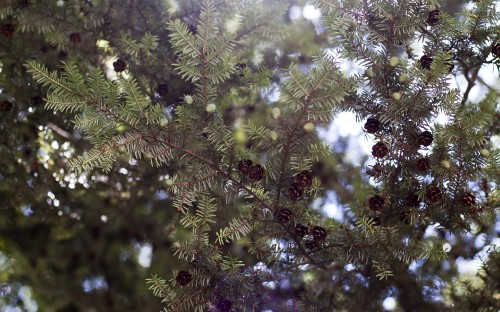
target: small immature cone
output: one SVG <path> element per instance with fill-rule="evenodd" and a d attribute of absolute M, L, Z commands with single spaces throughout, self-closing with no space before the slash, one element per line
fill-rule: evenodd
<path fill-rule="evenodd" d="M 431 132 L 427 131 L 423 131 L 423 132 L 419 134 L 418 141 L 419 144 L 426 147 L 432 144 L 433 140 L 433 136 Z"/>
<path fill-rule="evenodd" d="M 388 153 L 389 150 L 386 144 L 382 142 L 377 142 L 372 148 L 372 156 L 376 157 L 377 158 L 381 158 L 385 157 Z"/>
<path fill-rule="evenodd" d="M 424 55 L 420 58 L 419 63 L 421 68 L 424 69 L 430 70 L 431 66 L 431 64 L 433 61 L 433 57 L 432 57 L 428 55 Z"/>
<path fill-rule="evenodd" d="M 287 209 L 282 209 L 278 210 L 275 217 L 279 223 L 284 224 L 291 220 L 291 218 L 293 214 L 291 210 Z"/>
<path fill-rule="evenodd" d="M 431 25 L 432 26 L 438 23 L 439 22 L 441 13 L 440 10 L 436 9 L 429 12 L 426 20 L 427 24 Z"/>
<path fill-rule="evenodd" d="M 432 187 L 427 188 L 427 193 L 426 191 L 427 198 L 429 201 L 434 203 L 437 202 L 442 199 L 442 194 L 440 189 L 436 187 L 430 186 Z"/>
<path fill-rule="evenodd" d="M 297 182 L 293 182 L 290 186 L 288 190 L 288 194 L 291 200 L 298 200 L 303 194 L 303 190 Z"/>
<path fill-rule="evenodd" d="M 313 250 L 318 248 L 318 246 L 317 242 L 311 239 L 310 239 L 305 242 L 305 247 L 310 250 Z"/>
<path fill-rule="evenodd" d="M 325 239 L 327 235 L 327 231 L 323 227 L 317 226 L 316 226 L 311 229 L 311 234 L 313 237 L 314 241 L 318 242 L 323 240 Z"/>
<path fill-rule="evenodd" d="M 297 224 L 295 228 L 295 232 L 297 236 L 298 237 L 302 238 L 303 237 L 309 233 L 309 230 L 307 226 L 301 224 Z"/>
<path fill-rule="evenodd" d="M 466 193 L 462 198 L 461 200 L 464 206 L 468 206 L 469 207 L 476 203 L 475 198 L 475 196 L 471 193 Z"/>
<path fill-rule="evenodd" d="M 295 176 L 295 179 L 299 186 L 303 188 L 306 188 L 311 186 L 313 177 L 312 173 L 308 171 L 303 171 L 301 172 Z"/>
<path fill-rule="evenodd" d="M 113 62 L 113 67 L 116 72 L 124 72 L 127 67 L 127 65 L 123 60 L 119 59 L 117 61 Z"/>
<path fill-rule="evenodd" d="M 235 66 L 237 70 L 241 70 L 245 68 L 246 68 L 246 64 L 244 63 L 237 63 Z"/>
<path fill-rule="evenodd" d="M 253 180 L 258 181 L 262 179 L 264 174 L 264 168 L 259 164 L 254 164 L 248 168 L 248 174 L 249 178 Z"/>
<path fill-rule="evenodd" d="M 372 134 L 377 132 L 380 130 L 381 124 L 377 119 L 373 118 L 368 118 L 364 126 L 364 128 L 368 133 L 372 133 Z"/>
<path fill-rule="evenodd" d="M 369 207 L 371 210 L 379 212 L 382 211 L 385 201 L 384 197 L 377 195 L 373 195 L 375 196 L 370 197 L 368 201 Z"/>
<path fill-rule="evenodd" d="M 417 164 L 416 165 L 418 170 L 423 172 L 427 171 L 430 167 L 430 164 L 429 159 L 425 158 L 422 158 L 417 160 Z"/>
<path fill-rule="evenodd" d="M 238 165 L 238 169 L 242 174 L 247 175 L 250 167 L 254 164 L 253 163 L 251 160 L 245 159 L 243 160 L 241 160 Z"/>
<path fill-rule="evenodd" d="M 179 285 L 184 286 L 188 285 L 192 279 L 192 275 L 189 272 L 185 271 L 181 271 L 177 274 L 176 279 L 177 283 L 179 283 Z"/>

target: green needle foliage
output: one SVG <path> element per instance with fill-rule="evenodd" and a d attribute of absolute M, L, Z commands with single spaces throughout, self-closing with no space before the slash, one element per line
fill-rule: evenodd
<path fill-rule="evenodd" d="M 173 267 L 170 277 L 154 275 L 146 281 L 153 295 L 160 298 L 165 311 L 363 311 L 380 309 L 382 300 L 396 295 L 403 311 L 450 309 L 451 302 L 462 307 L 493 309 L 500 307 L 495 250 L 484 261 L 483 283 L 492 287 L 488 293 L 461 282 L 452 283 L 441 301 L 432 299 L 437 296 L 433 279 L 440 264 L 462 254 L 449 254 L 443 247 L 445 233 L 460 242 L 477 228 L 490 235 L 500 204 L 499 181 L 500 152 L 489 139 L 498 132 L 497 91 L 492 86 L 480 104 L 469 101 L 470 90 L 478 82 L 479 69 L 489 63 L 499 67 L 500 49 L 499 15 L 492 0 L 480 0 L 455 18 L 441 9 L 436 1 L 348 1 L 318 0 L 310 2 L 322 9 L 324 30 L 329 42 L 306 61 L 294 56 L 299 51 L 280 47 L 293 29 L 279 24 L 289 5 L 286 1 L 227 1 L 205 0 L 188 6 L 191 13 L 175 14 L 176 5 L 168 6 L 162 38 L 149 27 L 140 35 L 125 32 L 110 44 L 123 54 L 127 69 L 115 67 L 115 74 L 96 65 L 84 66 L 70 60 L 55 69 L 34 58 L 25 62 L 27 72 L 47 92 L 45 108 L 71 116 L 73 125 L 92 146 L 67 162 L 79 174 L 99 170 L 111 175 L 118 161 L 125 158 L 166 170 L 160 178 L 178 214 L 170 224 L 175 239 L 171 253 L 183 263 Z M 353 112 L 359 121 L 365 121 L 366 136 L 373 141 L 372 163 L 362 176 L 361 170 L 338 173 L 346 168 L 335 149 L 320 140 L 316 128 L 329 125 L 341 112 Z M 313 207 L 331 187 L 347 210 L 345 223 L 325 216 Z M 159 76 L 160 65 L 170 69 L 165 84 L 181 91 L 167 103 L 158 100 L 150 77 Z M 61 43 L 50 22 L 38 29 L 50 42 Z M 463 73 L 468 84 L 463 91 L 452 88 L 452 76 Z M 275 50 L 276 60 L 247 63 L 247 58 L 266 58 L 265 49 Z M 109 13 L 92 23 L 83 23 L 89 30 L 104 26 Z M 324 164 L 330 164 L 339 181 L 329 184 Z M 363 72 L 351 74 L 341 69 L 345 63 L 357 64 Z M 440 113 L 450 117 L 446 124 L 434 123 Z M 0 12 L 0 18 L 12 14 L 9 5 Z M 280 98 L 272 102 L 265 92 L 270 90 Z M 435 227 L 443 237 L 425 234 Z M 277 56 L 286 52 L 289 61 L 282 63 Z M 490 296 L 480 303 L 477 296 Z M 31 30 L 28 21 L 22 31 Z M 421 52 L 413 44 L 422 43 Z M 414 271 L 409 266 L 419 264 Z"/>

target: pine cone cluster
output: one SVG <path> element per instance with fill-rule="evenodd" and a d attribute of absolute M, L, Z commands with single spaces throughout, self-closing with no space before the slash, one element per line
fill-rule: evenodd
<path fill-rule="evenodd" d="M 297 182 L 293 182 L 289 187 L 288 192 L 288 194 L 291 200 L 297 200 L 302 197 L 303 193 L 303 189 Z"/>
<path fill-rule="evenodd" d="M 303 193 L 303 189 L 312 186 L 313 174 L 309 171 L 306 170 L 299 173 L 295 176 L 295 182 L 292 182 L 288 190 L 288 194 L 290 198 L 291 199 L 295 201 L 302 197 Z"/>
<path fill-rule="evenodd" d="M 291 210 L 287 209 L 280 209 L 275 213 L 275 217 L 278 222 L 282 224 L 284 224 L 290 221 L 293 214 Z"/>
<path fill-rule="evenodd" d="M 500 42 L 499 42 L 495 44 L 492 49 L 491 53 L 497 57 L 500 57 Z"/>
<path fill-rule="evenodd" d="M 475 198 L 475 196 L 471 193 L 466 193 L 462 198 L 461 200 L 463 205 L 469 207 L 476 203 Z"/>
<path fill-rule="evenodd" d="M 438 23 L 439 22 L 441 13 L 440 10 L 436 9 L 429 12 L 426 20 L 427 24 L 431 25 L 432 26 Z"/>
<path fill-rule="evenodd" d="M 297 224 L 295 227 L 295 235 L 296 233 L 297 237 L 302 238 L 309 233 L 309 230 L 307 226 L 301 224 Z"/>
<path fill-rule="evenodd" d="M 418 143 L 421 145 L 426 147 L 432 144 L 433 140 L 433 136 L 431 132 L 428 131 L 424 131 L 420 133 L 418 137 Z"/>
<path fill-rule="evenodd" d="M 369 133 L 375 133 L 379 131 L 381 127 L 381 122 L 374 118 L 368 118 L 364 126 L 364 129 Z"/>
<path fill-rule="evenodd" d="M 369 207 L 371 210 L 379 212 L 382 211 L 383 207 L 385 203 L 385 198 L 381 196 L 377 195 L 371 196 L 368 200 Z"/>
<path fill-rule="evenodd" d="M 311 234 L 315 242 L 323 241 L 326 238 L 327 234 L 327 232 L 325 228 L 318 226 L 314 226 L 311 230 Z"/>
<path fill-rule="evenodd" d="M 420 58 L 419 63 L 421 68 L 425 69 L 430 70 L 431 66 L 431 64 L 433 61 L 433 57 L 432 57 L 428 55 L 424 55 Z"/>
<path fill-rule="evenodd" d="M 189 284 L 192 279 L 192 275 L 189 272 L 185 271 L 181 271 L 177 274 L 176 279 L 177 283 L 182 286 L 185 286 Z"/>
<path fill-rule="evenodd" d="M 428 171 L 428 170 L 430 167 L 430 162 L 428 158 L 422 158 L 417 160 L 417 164 L 416 165 L 418 170 L 424 172 Z"/>
<path fill-rule="evenodd" d="M 5 23 L 0 25 L 0 34 L 4 35 L 6 37 L 10 37 L 14 33 L 16 29 L 14 24 L 9 23 Z"/>
<path fill-rule="evenodd" d="M 251 179 L 257 181 L 261 180 L 263 178 L 264 172 L 265 172 L 263 167 L 259 164 L 253 164 L 252 160 L 245 159 L 240 161 L 238 165 L 238 169 L 243 175 L 247 176 Z"/>
<path fill-rule="evenodd" d="M 71 42 L 75 44 L 77 44 L 81 42 L 81 35 L 78 33 L 71 33 L 69 37 L 70 41 Z"/>
<path fill-rule="evenodd" d="M 113 62 L 113 66 L 115 71 L 118 72 L 122 72 L 126 70 L 127 66 L 126 62 L 120 59 L 116 60 L 118 61 Z"/>
<path fill-rule="evenodd" d="M 230 312 L 232 308 L 232 303 L 230 300 L 226 299 L 221 299 L 217 302 L 216 307 L 219 312 Z"/>
<path fill-rule="evenodd" d="M 372 156 L 376 157 L 377 158 L 381 158 L 385 157 L 388 153 L 389 150 L 386 144 L 382 142 L 377 142 L 372 148 Z"/>
<path fill-rule="evenodd" d="M 436 187 L 432 186 L 427 188 L 426 196 L 429 201 L 434 203 L 437 202 L 442 199 L 442 193 L 440 189 Z"/>

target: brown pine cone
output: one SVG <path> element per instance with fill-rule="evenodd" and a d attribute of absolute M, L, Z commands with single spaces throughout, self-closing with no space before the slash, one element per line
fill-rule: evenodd
<path fill-rule="evenodd" d="M 383 207 L 385 203 L 385 198 L 381 196 L 377 195 L 373 195 L 375 196 L 370 197 L 368 201 L 369 205 L 369 208 L 374 211 L 382 211 Z"/>
<path fill-rule="evenodd" d="M 313 250 L 318 248 L 318 246 L 317 242 L 311 239 L 310 239 L 305 242 L 305 247 L 310 250 Z"/>
<path fill-rule="evenodd" d="M 312 173 L 308 171 L 303 171 L 301 172 L 295 176 L 295 179 L 299 186 L 303 188 L 306 188 L 311 186 L 313 177 Z"/>
<path fill-rule="evenodd" d="M 419 206 L 420 202 L 417 194 L 413 193 L 408 193 L 405 197 L 404 201 L 407 206 L 411 206 L 415 207 Z"/>
<path fill-rule="evenodd" d="M 247 175 L 250 167 L 254 164 L 253 163 L 251 160 L 245 159 L 243 160 L 241 160 L 238 165 L 238 169 L 242 174 Z"/>
<path fill-rule="evenodd" d="M 308 234 L 309 230 L 307 226 L 299 224 L 297 224 L 295 228 L 295 232 L 297 236 L 301 238 Z"/>
<path fill-rule="evenodd" d="M 466 193 L 462 198 L 461 200 L 464 206 L 468 206 L 469 207 L 476 203 L 475 198 L 475 196 L 471 193 Z"/>
<path fill-rule="evenodd" d="M 297 200 L 302 197 L 303 193 L 303 190 L 297 182 L 293 182 L 290 186 L 288 190 L 288 194 L 291 200 Z"/>
<path fill-rule="evenodd" d="M 421 68 L 424 69 L 430 70 L 431 66 L 432 61 L 433 63 L 433 58 L 431 56 L 427 55 L 424 55 L 420 58 L 419 63 Z"/>
<path fill-rule="evenodd" d="M 426 191 L 427 199 L 431 202 L 437 202 L 442 199 L 442 194 L 440 189 L 436 187 L 432 186 L 427 188 L 427 193 Z"/>
<path fill-rule="evenodd" d="M 314 241 L 318 242 L 323 240 L 325 239 L 327 235 L 327 230 L 322 227 L 318 226 L 314 226 L 311 231 L 311 235 L 313 236 Z"/>
<path fill-rule="evenodd" d="M 437 9 L 429 12 L 426 20 L 427 24 L 431 25 L 432 26 L 438 23 L 439 22 L 441 13 L 439 9 L 438 11 Z"/>
<path fill-rule="evenodd" d="M 185 286 L 189 284 L 192 279 L 192 275 L 189 272 L 185 271 L 181 271 L 177 274 L 176 279 L 176 280 L 181 286 Z"/>
<path fill-rule="evenodd" d="M 432 144 L 433 140 L 433 136 L 431 132 L 427 131 L 423 131 L 423 132 L 419 134 L 418 141 L 419 144 L 424 146 L 428 146 Z"/>
<path fill-rule="evenodd" d="M 275 213 L 275 217 L 279 223 L 284 224 L 291 220 L 291 218 L 293 214 L 291 210 L 287 209 L 280 209 Z"/>
<path fill-rule="evenodd" d="M 500 42 L 499 42 L 495 44 L 492 49 L 491 53 L 497 57 L 500 57 Z"/>
<path fill-rule="evenodd" d="M 249 178 L 253 180 L 258 181 L 262 179 L 264 174 L 264 168 L 259 164 L 254 164 L 248 168 L 248 174 Z"/>
<path fill-rule="evenodd" d="M 379 158 L 385 157 L 388 153 L 389 150 L 385 143 L 381 142 L 377 142 L 372 148 L 372 156 Z"/>
<path fill-rule="evenodd" d="M 374 118 L 368 118 L 364 126 L 365 130 L 369 133 L 373 133 L 372 134 L 377 132 L 380 130 L 381 122 Z"/>
<path fill-rule="evenodd" d="M 127 67 L 127 63 L 120 59 L 116 60 L 118 61 L 113 62 L 113 66 L 115 71 L 118 72 L 124 72 Z"/>
<path fill-rule="evenodd" d="M 71 42 L 75 44 L 80 43 L 81 41 L 81 35 L 78 33 L 71 33 L 69 37 L 70 41 Z"/>
<path fill-rule="evenodd" d="M 430 167 L 430 162 L 428 158 L 422 158 L 417 160 L 417 168 L 419 171 L 423 171 L 423 172 L 427 171 Z"/>

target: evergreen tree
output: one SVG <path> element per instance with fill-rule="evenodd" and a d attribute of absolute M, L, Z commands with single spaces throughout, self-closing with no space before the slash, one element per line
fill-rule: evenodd
<path fill-rule="evenodd" d="M 489 63 L 500 67 L 500 17 L 492 0 L 477 1 L 454 17 L 433 1 L 310 1 L 323 12 L 323 25 L 303 31 L 307 24 L 286 19 L 293 7 L 288 1 L 213 0 L 164 2 L 151 0 L 143 3 L 112 1 L 8 1 L 0 9 L 5 60 L 2 65 L 3 128 L 14 127 L 4 139 L 6 147 L 15 145 L 22 129 L 29 129 L 28 138 L 15 149 L 3 148 L 5 173 L 2 191 L 9 200 L 5 206 L 10 215 L 1 219 L 6 252 L 33 260 L 22 279 L 14 269 L 3 278 L 10 282 L 18 278 L 38 289 L 36 273 L 76 273 L 78 278 L 66 275 L 57 281 L 74 287 L 68 292 L 78 300 L 56 300 L 60 288 L 37 293 L 60 311 L 95 309 L 120 310 L 146 308 L 142 302 L 161 303 L 166 311 L 357 311 L 380 310 L 383 299 L 393 296 L 403 311 L 467 309 L 499 310 L 498 252 L 493 246 L 480 277 L 483 288 L 464 282 L 452 282 L 458 272 L 440 268 L 462 256 L 472 256 L 480 250 L 471 240 L 485 234 L 490 244 L 500 200 L 498 191 L 500 152 L 489 138 L 498 134 L 498 92 L 492 85 L 482 101 L 474 104 L 469 98 L 474 85 L 483 82 L 478 71 Z M 364 125 L 367 139 L 374 141 L 366 170 L 344 162 L 345 153 L 320 141 L 316 129 L 330 124 L 339 112 L 352 112 Z M 127 299 L 138 291 L 120 285 L 144 285 L 139 273 L 132 276 L 114 262 L 130 266 L 130 243 L 151 242 L 156 263 L 146 284 L 159 299 L 149 298 Z M 312 208 L 312 202 L 325 197 L 333 189 L 346 211 L 343 223 Z M 106 283 L 106 294 L 99 303 L 82 294 L 81 281 L 91 284 Z M 43 145 L 53 135 L 62 137 L 73 146 L 60 155 Z M 463 74 L 467 85 L 463 91 L 452 88 L 451 77 Z M 66 165 L 84 182 L 73 191 Z M 54 116 L 30 105 L 43 97 L 47 109 L 57 112 Z M 340 67 L 347 63 L 360 65 L 360 73 L 346 73 Z M 433 123 L 439 112 L 450 117 L 446 124 Z M 300 34 L 305 45 L 293 44 Z M 58 241 L 44 249 L 45 240 Z M 19 186 L 33 191 L 18 194 Z M 38 150 L 36 158 L 25 150 Z M 22 169 L 32 174 L 19 176 Z M 105 213 L 102 206 L 114 207 Z"/>

